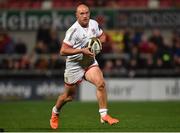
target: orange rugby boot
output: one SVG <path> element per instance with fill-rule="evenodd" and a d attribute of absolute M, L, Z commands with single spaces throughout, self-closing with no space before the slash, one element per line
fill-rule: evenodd
<path fill-rule="evenodd" d="M 105 123 L 106 122 L 111 125 L 118 123 L 120 121 L 117 119 L 113 118 L 107 114 L 107 116 L 106 114 L 103 118 L 102 116 L 100 120 L 102 122 L 100 123 Z"/>
<path fill-rule="evenodd" d="M 50 125 L 52 129 L 57 129 L 58 127 L 58 123 L 59 115 L 54 113 L 53 111 L 51 117 L 50 121 Z"/>

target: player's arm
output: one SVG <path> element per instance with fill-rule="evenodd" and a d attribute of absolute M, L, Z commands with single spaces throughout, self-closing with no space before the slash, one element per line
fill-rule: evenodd
<path fill-rule="evenodd" d="M 63 43 L 60 50 L 60 55 L 65 56 L 71 55 L 78 54 L 82 53 L 91 57 L 92 57 L 95 55 L 91 52 L 90 52 L 88 48 L 76 49 L 75 49 L 67 44 L 63 42 Z"/>
<path fill-rule="evenodd" d="M 98 24 L 99 23 L 95 22 L 97 27 L 96 29 L 97 37 L 98 38 L 100 38 L 98 39 L 102 42 L 100 43 L 105 43 L 106 41 L 106 36 L 102 29 Z"/>
<path fill-rule="evenodd" d="M 98 38 L 100 39 L 101 43 L 105 43 L 106 39 L 106 36 L 103 31 L 102 33 Z"/>

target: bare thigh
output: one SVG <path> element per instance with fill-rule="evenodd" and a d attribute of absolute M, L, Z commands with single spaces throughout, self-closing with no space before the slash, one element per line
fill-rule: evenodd
<path fill-rule="evenodd" d="M 85 73 L 85 76 L 86 80 L 97 86 L 97 85 L 102 83 L 103 82 L 104 84 L 104 79 L 103 74 L 99 67 L 97 66 L 95 66 L 91 68 Z"/>

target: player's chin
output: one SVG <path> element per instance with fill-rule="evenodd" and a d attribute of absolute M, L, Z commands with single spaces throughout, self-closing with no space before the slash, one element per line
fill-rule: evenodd
<path fill-rule="evenodd" d="M 84 20 L 83 23 L 84 26 L 88 26 L 89 20 Z"/>

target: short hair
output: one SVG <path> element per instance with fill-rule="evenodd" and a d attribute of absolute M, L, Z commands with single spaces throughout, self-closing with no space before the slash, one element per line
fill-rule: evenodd
<path fill-rule="evenodd" d="M 87 4 L 83 2 L 78 2 L 76 6 L 76 11 L 77 9 L 80 5 L 84 5 L 88 7 L 89 8 L 88 4 Z"/>

